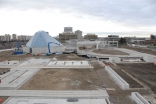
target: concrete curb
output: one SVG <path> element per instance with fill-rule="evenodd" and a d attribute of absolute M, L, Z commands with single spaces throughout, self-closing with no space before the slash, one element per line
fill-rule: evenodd
<path fill-rule="evenodd" d="M 117 83 L 121 89 L 125 90 L 129 89 L 129 84 L 123 79 L 114 71 L 108 66 L 105 67 L 106 70 L 113 78 Z"/>
<path fill-rule="evenodd" d="M 131 94 L 131 98 L 138 104 L 151 104 L 146 100 L 137 92 L 132 92 Z"/>

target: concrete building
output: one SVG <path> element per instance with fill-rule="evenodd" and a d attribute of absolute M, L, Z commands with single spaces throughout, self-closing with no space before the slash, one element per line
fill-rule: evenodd
<path fill-rule="evenodd" d="M 150 37 L 150 39 L 146 39 L 144 42 L 144 44 L 149 45 L 156 45 L 156 35 L 151 34 Z"/>
<path fill-rule="evenodd" d="M 60 33 L 59 36 L 59 42 L 63 43 L 67 43 L 65 42 L 71 39 L 77 39 L 77 35 L 76 35 L 73 33 Z"/>
<path fill-rule="evenodd" d="M 76 33 L 73 32 L 73 28 L 71 27 L 64 27 L 64 32 L 59 34 L 59 42 L 63 43 L 67 43 L 65 42 L 72 39 L 82 39 L 82 31 L 78 30 L 74 32 Z"/>
<path fill-rule="evenodd" d="M 0 41 L 8 41 L 6 42 L 11 41 L 11 35 L 8 34 L 4 34 L 6 35 L 2 35 L 0 38 Z"/>
<path fill-rule="evenodd" d="M 12 40 L 17 40 L 17 35 L 16 34 L 12 34 Z"/>
<path fill-rule="evenodd" d="M 19 36 L 18 37 L 18 41 L 26 41 L 31 39 L 33 37 L 31 36 L 21 35 Z"/>
<path fill-rule="evenodd" d="M 84 38 L 84 39 L 91 40 L 95 40 L 99 37 L 97 35 L 89 33 L 90 34 L 85 35 Z"/>
<path fill-rule="evenodd" d="M 119 35 L 107 35 L 109 36 L 105 38 L 105 40 L 110 41 L 119 41 L 120 40 Z"/>
<path fill-rule="evenodd" d="M 156 39 L 156 35 L 151 34 L 150 37 L 150 39 Z"/>
<path fill-rule="evenodd" d="M 134 37 L 123 37 L 125 38 L 127 43 L 132 44 L 143 44 L 146 38 L 142 38 Z"/>
<path fill-rule="evenodd" d="M 26 36 L 26 40 L 30 40 L 33 36 Z"/>
<path fill-rule="evenodd" d="M 73 33 L 73 28 L 71 27 L 64 27 L 64 33 Z"/>
<path fill-rule="evenodd" d="M 76 32 L 75 30 L 75 35 L 77 35 L 77 39 L 83 39 L 82 32 L 83 31 L 78 30 Z"/>

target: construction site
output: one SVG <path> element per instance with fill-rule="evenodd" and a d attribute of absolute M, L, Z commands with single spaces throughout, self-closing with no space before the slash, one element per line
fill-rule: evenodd
<path fill-rule="evenodd" d="M 23 48 L 23 52 L 21 55 L 20 53 L 15 55 L 15 50 L 10 49 L 4 50 L 0 50 L 0 104 L 61 104 L 59 103 L 66 104 L 119 104 L 156 104 L 156 56 L 152 54 L 148 53 L 143 53 L 138 51 L 132 50 L 125 48 L 115 48 L 110 47 L 101 49 L 93 48 L 89 49 L 77 50 L 77 52 L 68 53 L 64 52 L 64 48 L 61 44 L 56 41 L 51 40 L 49 41 L 54 43 L 56 45 L 49 46 L 49 42 L 45 43 L 45 47 L 43 47 L 44 43 L 43 42 L 40 48 L 36 39 L 31 39 L 28 43 L 27 47 Z M 36 35 L 42 34 L 46 37 L 44 32 L 37 32 Z M 42 39 L 37 39 L 40 41 Z M 47 48 L 48 46 L 51 48 Z M 56 48 L 53 47 L 57 47 L 57 51 Z"/>

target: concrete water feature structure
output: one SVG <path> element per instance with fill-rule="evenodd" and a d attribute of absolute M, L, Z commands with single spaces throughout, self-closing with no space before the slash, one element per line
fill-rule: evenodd
<path fill-rule="evenodd" d="M 21 68 L 17 69 L 17 68 L 15 69 L 10 69 L 10 71 L 5 74 L 1 75 L 0 74 L 1 81 L 0 86 L 0 90 L 5 90 L 3 89 L 8 90 L 13 89 L 17 89 L 23 84 L 36 73 L 39 69 L 36 68 L 32 69 L 34 68 L 27 69 Z"/>
<path fill-rule="evenodd" d="M 131 98 L 138 104 L 152 104 L 150 103 L 137 92 L 132 92 L 131 94 Z"/>
<path fill-rule="evenodd" d="M 10 61 L 6 60 L 1 62 L 0 61 L 0 66 L 15 66 L 21 63 L 21 61 L 19 60 L 12 60 Z"/>
<path fill-rule="evenodd" d="M 117 81 L 116 82 L 119 86 L 121 89 L 125 90 L 129 89 L 129 84 L 123 79 L 114 71 L 108 66 L 106 66 L 105 69 L 108 73 L 109 75 L 110 73 L 110 76 L 115 80 L 113 81 Z"/>
<path fill-rule="evenodd" d="M 49 58 L 45 59 L 41 58 L 37 59 L 33 58 L 27 61 L 25 61 L 19 65 L 17 66 L 22 67 L 40 67 L 45 65 L 49 62 L 50 62 L 51 59 L 47 59 Z"/>
<path fill-rule="evenodd" d="M 27 98 L 25 97 L 23 98 L 12 97 L 6 102 L 2 104 L 110 104 L 112 103 L 107 103 L 107 100 L 105 99 L 71 99 L 73 100 L 75 101 L 70 101 L 67 99 L 58 99 L 44 98 L 29 98 L 31 97 Z"/>
<path fill-rule="evenodd" d="M 93 83 L 93 85 L 97 85 L 97 87 L 105 85 L 104 86 L 104 88 L 102 87 L 100 88 L 106 89 L 107 89 L 108 93 L 110 93 L 110 98 L 109 96 L 110 101 L 114 104 L 118 103 L 116 104 L 131 104 L 132 100 L 129 98 L 126 99 L 127 95 L 128 97 L 130 96 L 130 92 L 134 91 L 138 92 L 137 91 L 144 96 L 147 94 L 148 97 L 148 94 L 144 91 L 147 89 L 131 89 L 132 88 L 123 91 L 114 83 L 106 71 L 106 70 L 103 71 L 104 66 L 102 69 L 96 67 L 94 71 L 94 69 L 89 69 L 89 70 L 84 69 L 87 73 L 81 73 L 79 72 L 83 71 L 83 70 L 77 70 L 79 68 L 74 69 L 73 68 L 72 72 L 76 72 L 76 71 L 80 73 L 81 74 L 85 74 L 83 75 L 88 77 L 80 77 L 83 81 L 84 79 L 89 82 L 84 82 L 82 85 L 89 83 L 91 82 L 89 81 L 91 80 L 87 79 L 91 77 L 94 78 L 93 76 L 95 73 L 96 78 L 94 82 L 95 82 L 99 81 L 100 83 L 99 84 Z M 59 79 L 58 77 L 59 76 L 54 77 L 50 77 L 50 74 L 49 72 L 55 72 L 58 73 L 59 69 L 58 71 L 59 68 L 56 68 L 55 71 L 53 70 L 53 66 L 48 66 L 48 64 L 54 61 L 67 60 L 68 60 L 68 59 L 62 59 L 56 56 L 56 58 L 59 60 L 53 60 L 49 58 L 48 61 L 47 61 L 40 59 L 39 60 L 43 60 L 42 61 L 38 62 L 35 61 L 38 60 L 39 59 L 35 59 L 33 61 L 27 62 L 30 60 L 26 61 L 24 61 L 19 65 L 20 66 L 16 65 L 16 69 L 22 69 L 23 67 L 26 69 L 31 69 L 37 67 L 35 68 L 41 67 L 39 68 L 49 67 L 49 69 L 41 69 L 47 72 L 46 76 L 51 78 L 49 79 L 48 83 L 51 83 L 50 80 L 53 79 L 58 78 L 58 81 L 56 82 L 61 82 L 63 85 L 65 81 L 62 82 L 61 78 L 66 78 L 65 72 L 66 68 L 68 70 L 70 69 L 67 67 L 61 69 L 62 73 L 60 73 L 60 76 L 65 75 Z M 21 95 L 15 94 L 11 96 L 15 96 L 14 97 L 10 97 L 4 104 L 13 104 L 15 100 L 15 103 L 23 104 L 28 102 L 26 101 L 33 103 L 49 103 L 48 101 L 52 102 L 55 101 L 57 102 L 58 100 L 62 101 L 61 103 L 69 103 L 67 97 L 65 100 L 63 97 L 64 102 L 61 99 L 63 98 L 59 98 L 41 97 L 35 97 L 32 95 L 30 95 L 34 97 L 25 97 L 24 92 L 21 92 L 24 95 L 20 94 L 24 97 L 18 97 Z M 84 99 L 85 99 L 86 102 L 88 102 L 101 103 L 100 100 L 101 99 L 79 98 L 78 101 L 80 102 L 70 102 L 71 104 L 74 103 L 84 103 L 79 100 Z M 8 93 L 8 92 L 13 93 L 16 91 L 15 93 L 19 93 L 17 92 L 19 91 L 15 90 L 12 92 L 12 90 L 3 90 L 1 91 L 5 91 Z M 45 84 L 46 88 L 47 88 L 48 84 L 46 82 L 46 85 L 44 81 L 44 80 L 40 82 L 42 86 L 44 84 Z M 9 96 L 10 94 L 7 94 L 0 92 L 1 95 L 0 96 Z M 83 60 L 84 61 L 86 59 L 77 60 L 73 58 L 73 59 L 71 58 L 70 60 L 74 61 L 79 61 Z M 73 76 L 72 75 L 74 74 L 71 74 L 71 79 L 74 78 L 76 79 L 73 81 L 77 81 L 77 77 Z M 128 102 L 130 102 L 131 103 L 126 103 L 120 102 L 120 98 L 122 101 L 123 99 Z M 95 65 L 96 66 L 103 66 L 102 62 L 100 60 L 100 63 Z M 45 96 L 47 94 L 52 93 L 48 91 L 46 94 L 40 94 Z M 22 89 L 20 86 L 20 91 L 23 90 L 29 90 L 31 89 Z M 35 90 L 39 90 L 43 91 L 43 89 L 37 89 L 33 89 L 30 91 Z M 106 104 L 109 104 L 105 98 L 102 103 L 106 101 Z M 70 61 L 68 64 L 68 61 L 67 62 L 67 66 L 72 64 L 71 63 Z M 108 54 L 108 58 L 112 60 L 112 61 L 113 63 L 113 58 L 111 59 L 109 55 Z M 88 71 L 89 72 L 92 74 L 89 76 L 88 76 Z M 93 65 L 92 62 L 90 62 L 86 61 L 90 64 Z M 26 93 L 28 93 L 27 96 L 29 96 L 29 93 L 32 94 L 29 92 Z M 81 94 L 76 94 L 82 96 L 82 92 Z M 77 62 L 74 65 L 77 66 Z M 45 90 L 51 90 L 49 89 L 44 89 Z M 31 86 L 34 81 L 32 81 Z M 143 90 L 143 94 L 142 93 L 142 91 L 140 90 Z M 61 91 L 61 87 L 59 90 Z M 35 91 L 32 93 L 36 93 Z M 10 100 L 13 98 L 14 100 Z M 52 74 L 54 74 L 55 73 L 50 73 Z M 35 76 L 31 77 L 34 78 Z M 28 82 L 25 83 L 29 83 L 29 80 Z M 63 56 L 61 55 L 60 55 L 61 57 Z M 73 67 L 75 67 L 74 66 L 70 66 Z M 40 76 L 41 78 L 43 77 L 41 76 Z M 129 83 L 130 85 L 132 84 L 130 83 Z M 51 84 L 50 87 L 52 87 Z M 35 88 L 37 87 L 35 86 L 34 86 Z M 84 86 L 85 88 L 87 87 L 85 86 Z M 98 88 L 97 92 L 99 90 Z M 103 55 L 98 55 L 101 56 Z M 43 56 L 38 56 L 41 57 Z M 120 56 L 115 56 L 118 57 Z M 39 73 L 40 74 L 43 72 Z M 81 79 L 80 81 L 82 82 Z M 57 96 L 52 96 L 55 97 Z M 133 102 L 135 103 L 134 100 Z M 114 69 L 113 67 L 112 69 Z M 36 73 L 35 75 L 37 75 Z M 67 81 L 69 81 L 68 79 Z M 35 83 L 37 83 L 36 81 Z M 67 90 L 69 90 L 68 88 Z M 88 90 L 87 88 L 86 90 Z M 91 88 L 90 90 L 92 90 Z M 53 103 L 55 104 L 55 102 Z M 77 86 L 76 87 L 77 89 Z M 40 99 L 42 100 L 39 100 Z M 36 101 L 37 100 L 39 101 Z"/>
<path fill-rule="evenodd" d="M 80 61 L 51 61 L 44 67 L 48 67 L 59 68 L 93 68 L 88 61 L 82 61 L 84 60 Z"/>
<path fill-rule="evenodd" d="M 0 90 L 0 96 L 12 96 L 2 104 L 96 104 L 110 104 L 108 99 L 109 97 L 109 96 L 106 90 L 95 90 L 89 91 L 91 90 L 85 91 L 57 91 L 43 90 L 45 91 L 37 90 L 8 90 L 10 91 L 4 90 Z"/>

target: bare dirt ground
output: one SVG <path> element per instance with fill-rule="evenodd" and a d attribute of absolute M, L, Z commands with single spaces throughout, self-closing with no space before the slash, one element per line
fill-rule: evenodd
<path fill-rule="evenodd" d="M 91 52 L 102 54 L 106 54 L 119 55 L 129 55 L 129 54 L 118 50 L 110 49 L 111 50 L 107 49 L 102 49 L 98 50 L 95 50 Z"/>
<path fill-rule="evenodd" d="M 74 69 L 42 69 L 36 74 L 27 82 L 19 89 L 28 90 L 92 90 L 101 89 L 102 87 L 101 81 L 99 80 L 99 76 L 97 75 L 97 71 L 103 69 L 78 69 L 72 68 Z M 99 67 L 99 66 L 100 65 L 96 66 Z"/>
<path fill-rule="evenodd" d="M 112 64 L 108 65 L 118 74 L 130 85 L 130 88 L 143 88 L 143 86 L 141 85 L 130 77 L 130 76 L 127 75 L 122 71 L 120 66 L 115 66 Z M 124 70 L 126 69 L 122 67 Z"/>
<path fill-rule="evenodd" d="M 156 55 L 156 51 L 154 51 L 150 49 L 138 47 L 134 47 L 125 45 L 124 46 L 120 46 L 120 48 L 124 48 L 136 51 L 143 53 L 151 54 L 152 55 Z"/>
<path fill-rule="evenodd" d="M 25 56 L 27 55 L 12 55 L 13 51 L 2 51 L 4 52 L 0 52 L 0 61 L 2 61 L 9 60 L 7 61 L 14 60 L 24 60 L 28 58 L 30 58 L 33 56 L 29 55 Z"/>
<path fill-rule="evenodd" d="M 127 64 L 118 64 L 117 63 L 118 67 L 117 69 L 114 68 L 115 71 L 120 75 L 128 82 L 127 78 L 125 78 L 126 74 L 125 76 L 120 73 L 121 72 L 123 72 L 119 69 L 123 69 L 124 70 L 140 81 L 147 85 L 149 87 L 150 87 L 153 92 L 156 93 L 156 66 L 152 63 L 129 63 Z M 135 83 L 136 84 L 132 84 L 135 82 L 130 82 L 129 81 L 130 85 L 141 87 L 141 86 Z"/>
<path fill-rule="evenodd" d="M 141 89 L 135 90 L 129 90 L 124 91 L 119 88 L 106 71 L 103 66 L 102 66 L 97 62 L 91 62 L 91 65 L 94 66 L 94 69 L 74 69 L 76 68 L 70 69 L 42 69 L 31 78 L 20 88 L 18 89 L 23 90 L 95 90 L 104 88 L 108 88 L 111 90 L 107 90 L 110 97 L 110 101 L 115 104 L 136 104 L 136 103 L 130 100 L 129 96 L 131 93 L 132 92 L 136 92 L 136 91 L 143 95 L 147 95 L 151 93 L 147 90 L 139 90 Z M 17 59 L 25 60 L 28 58 L 33 58 L 31 57 L 38 58 L 56 58 L 59 60 L 85 60 L 85 58 L 79 57 L 75 54 L 69 54 L 57 55 L 53 54 L 52 56 L 33 56 L 29 55 L 25 56 L 25 55 L 18 56 L 10 55 L 10 53 L 6 52 L 7 53 L 3 52 L 3 56 L 1 52 L 0 55 L 0 59 L 13 60 L 19 60 Z M 0 97 L 0 99 L 6 99 L 9 97 Z M 137 74 L 141 77 L 142 74 Z M 135 75 L 135 71 L 131 71 L 134 73 Z M 144 71 L 145 73 L 147 72 L 145 71 Z"/>
<path fill-rule="evenodd" d="M 8 68 L 0 68 L 0 73 L 4 71 L 10 69 Z"/>
<path fill-rule="evenodd" d="M 1 98 L 2 102 L 0 102 L 0 104 L 4 104 L 2 103 L 10 97 L 8 97 L 0 96 L 0 100 Z"/>
<path fill-rule="evenodd" d="M 19 90 L 96 90 L 106 88 L 110 97 L 109 98 L 112 103 L 117 104 L 137 104 L 129 98 L 131 92 L 138 92 L 141 94 L 149 94 L 149 92 L 145 90 L 137 90 L 131 91 L 133 90 L 127 90 L 125 91 L 120 89 L 112 79 L 106 71 L 103 66 L 102 66 L 97 62 L 91 62 L 91 65 L 94 66 L 94 69 L 53 69 L 42 69 L 37 73 L 20 88 Z"/>

